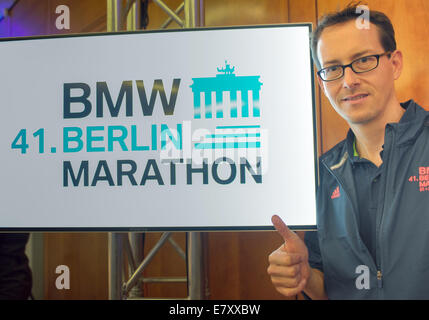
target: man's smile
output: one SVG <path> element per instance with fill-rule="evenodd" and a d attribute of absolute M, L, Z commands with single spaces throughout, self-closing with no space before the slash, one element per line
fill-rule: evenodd
<path fill-rule="evenodd" d="M 360 103 L 364 101 L 369 95 L 370 94 L 364 93 L 358 93 L 360 94 L 349 95 L 341 99 L 342 102 L 356 103 Z"/>

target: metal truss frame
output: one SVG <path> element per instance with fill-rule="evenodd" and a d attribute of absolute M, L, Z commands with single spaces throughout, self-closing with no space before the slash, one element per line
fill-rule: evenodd
<path fill-rule="evenodd" d="M 109 233 L 109 299 L 113 300 L 132 299 L 145 299 L 142 290 L 142 283 L 166 282 L 173 283 L 179 283 L 188 282 L 188 297 L 179 299 L 199 300 L 206 298 L 206 282 L 202 243 L 202 232 L 187 232 L 186 253 L 181 248 L 171 237 L 171 232 L 164 232 L 156 244 L 144 258 L 143 251 L 144 233 Z M 187 265 L 187 277 L 169 277 L 143 278 L 142 274 L 144 270 L 167 241 L 169 241 Z M 107 31 L 119 31 L 125 29 L 134 32 L 140 24 L 141 0 L 127 0 L 125 4 L 123 0 L 107 0 Z M 204 26 L 204 0 L 185 0 L 173 11 L 163 0 L 152 0 L 169 16 L 159 28 L 164 30 L 174 21 L 182 28 L 192 28 Z M 130 277 L 127 281 L 125 278 L 124 261 L 127 256 Z M 179 16 L 184 11 L 184 20 Z"/>

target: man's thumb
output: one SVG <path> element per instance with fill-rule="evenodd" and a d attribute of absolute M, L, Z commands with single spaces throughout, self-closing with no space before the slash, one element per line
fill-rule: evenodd
<path fill-rule="evenodd" d="M 279 216 L 275 215 L 273 215 L 271 219 L 272 222 L 275 228 L 285 241 L 290 240 L 290 239 L 293 234 L 293 233 L 287 226 Z"/>

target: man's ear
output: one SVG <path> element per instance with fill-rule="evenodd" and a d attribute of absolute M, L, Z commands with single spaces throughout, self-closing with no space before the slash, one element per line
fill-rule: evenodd
<path fill-rule="evenodd" d="M 403 56 L 401 51 L 400 50 L 396 50 L 392 53 L 391 60 L 393 66 L 393 70 L 394 80 L 397 80 L 400 76 L 402 72 L 403 64 Z"/>

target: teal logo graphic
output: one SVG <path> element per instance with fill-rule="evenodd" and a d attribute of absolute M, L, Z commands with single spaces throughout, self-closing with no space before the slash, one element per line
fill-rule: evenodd
<path fill-rule="evenodd" d="M 218 73 L 215 77 L 199 78 L 192 78 L 193 82 L 191 86 L 193 92 L 194 114 L 194 119 L 220 119 L 225 120 L 226 118 L 235 119 L 250 119 L 248 118 L 260 119 L 261 115 L 260 108 L 260 92 L 262 84 L 259 80 L 260 76 L 239 76 L 235 74 L 235 66 L 231 67 L 226 60 L 224 68 L 217 68 Z M 203 141 L 194 144 L 195 149 L 213 150 L 214 149 L 257 149 L 261 148 L 261 130 L 260 125 L 246 123 L 245 125 L 237 123 L 233 125 L 217 125 L 214 134 L 209 134 L 205 135 Z M 215 96 L 215 102 L 212 101 L 212 96 Z"/>
<path fill-rule="evenodd" d="M 205 119 L 209 119 L 214 118 L 214 111 L 216 118 L 224 118 L 224 111 L 223 92 L 229 92 L 230 101 L 229 112 L 230 118 L 239 118 L 237 103 L 237 93 L 240 92 L 241 96 L 241 118 L 260 117 L 260 107 L 259 103 L 260 91 L 262 83 L 259 80 L 260 76 L 237 76 L 234 72 L 236 67 L 231 67 L 225 60 L 225 68 L 217 68 L 218 72 L 215 77 L 199 78 L 192 78 L 193 83 L 190 87 L 192 88 L 194 100 L 194 119 L 201 119 L 203 115 Z M 249 93 L 251 93 L 252 99 L 252 109 L 249 113 Z M 204 95 L 204 112 L 202 112 L 201 100 L 202 92 Z M 216 100 L 214 105 L 212 101 L 212 92 L 216 93 Z"/>
<path fill-rule="evenodd" d="M 195 149 L 238 149 L 243 148 L 247 149 L 252 148 L 261 148 L 260 136 L 261 137 L 260 129 L 260 125 L 251 125 L 249 126 L 216 126 L 216 134 L 209 134 L 204 137 L 208 140 L 201 143 L 195 143 Z"/>

